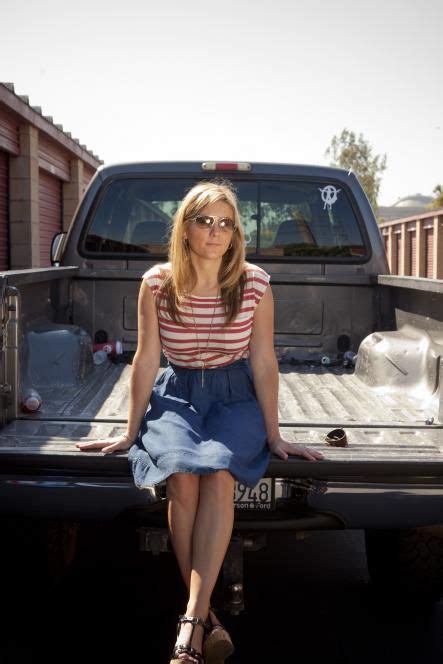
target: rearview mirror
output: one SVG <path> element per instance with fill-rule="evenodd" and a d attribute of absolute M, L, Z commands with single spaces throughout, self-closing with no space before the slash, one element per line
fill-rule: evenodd
<path fill-rule="evenodd" d="M 64 241 L 66 235 L 66 231 L 58 233 L 54 235 L 51 242 L 50 255 L 51 265 L 58 267 L 60 263 Z"/>

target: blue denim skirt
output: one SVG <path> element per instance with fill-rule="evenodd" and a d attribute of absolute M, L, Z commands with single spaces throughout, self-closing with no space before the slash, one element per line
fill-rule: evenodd
<path fill-rule="evenodd" d="M 242 359 L 223 367 L 205 370 L 203 387 L 201 370 L 169 365 L 155 382 L 150 401 L 137 437 L 129 451 L 128 458 L 136 486 L 141 489 L 158 484 L 174 473 L 181 472 L 202 475 L 223 469 L 229 470 L 236 480 L 252 487 L 263 477 L 269 463 L 270 453 L 267 443 L 264 419 L 255 394 L 251 370 L 247 359 Z"/>

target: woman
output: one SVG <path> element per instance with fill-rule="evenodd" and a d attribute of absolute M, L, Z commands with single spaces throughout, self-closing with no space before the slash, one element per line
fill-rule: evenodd
<path fill-rule="evenodd" d="M 210 607 L 210 599 L 231 537 L 234 514 L 233 494 L 236 479 L 253 487 L 265 473 L 271 452 L 286 460 L 291 453 L 314 461 L 323 457 L 319 452 L 289 443 L 281 438 L 278 425 L 278 368 L 273 345 L 273 302 L 268 273 L 258 267 L 245 262 L 245 242 L 235 194 L 227 183 L 200 182 L 186 194 L 175 215 L 169 250 L 169 262 L 152 268 L 143 275 L 138 304 L 138 344 L 132 366 L 127 432 L 120 437 L 76 445 L 81 449 L 100 448 L 105 454 L 131 447 L 128 457 L 137 487 L 142 488 L 167 480 L 168 522 L 171 540 L 189 595 L 185 616 L 180 616 L 171 664 L 185 661 L 210 664 L 223 661 L 233 650 L 232 642 Z M 169 366 L 156 381 L 161 348 L 169 361 Z"/>

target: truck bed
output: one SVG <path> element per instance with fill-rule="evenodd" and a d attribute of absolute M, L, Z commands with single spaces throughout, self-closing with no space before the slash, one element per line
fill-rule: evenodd
<path fill-rule="evenodd" d="M 282 433 L 288 440 L 320 449 L 326 458 L 314 464 L 293 456 L 287 461 L 273 458 L 268 469 L 270 476 L 348 477 L 358 475 L 375 476 L 400 474 L 410 476 L 442 475 L 443 469 L 443 426 L 425 422 L 429 416 L 426 408 L 417 404 L 417 400 L 404 394 L 384 393 L 371 389 L 355 376 L 353 370 L 338 367 L 282 364 L 280 368 L 280 397 L 279 408 Z M 0 431 L 0 458 L 3 467 L 36 468 L 50 472 L 51 468 L 66 472 L 129 475 L 127 452 L 104 456 L 101 452 L 79 452 L 73 443 L 117 434 L 125 430 L 131 367 L 127 364 L 108 362 L 96 367 L 87 380 L 76 388 L 38 388 L 44 402 L 38 414 L 24 414 Z M 325 434 L 334 427 L 345 427 L 349 444 L 347 448 L 330 448 L 324 442 Z"/>

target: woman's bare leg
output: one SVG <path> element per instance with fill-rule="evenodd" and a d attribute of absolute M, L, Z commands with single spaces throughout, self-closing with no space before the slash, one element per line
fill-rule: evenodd
<path fill-rule="evenodd" d="M 232 533 L 234 510 L 233 500 L 234 478 L 228 471 L 222 470 L 200 477 L 200 493 L 198 509 L 194 525 L 192 545 L 192 565 L 190 583 L 190 594 L 186 611 L 188 615 L 195 615 L 207 619 L 210 600 Z M 201 629 L 194 640 L 193 647 L 201 648 Z"/>
<path fill-rule="evenodd" d="M 198 506 L 199 496 L 200 476 L 188 473 L 175 473 L 167 479 L 168 517 L 168 522 L 170 538 L 184 582 L 189 591 L 192 563 L 192 546 L 193 530 Z M 201 626 L 196 626 L 191 645 L 201 652 L 202 644 L 203 630 Z M 187 644 L 192 628 L 191 624 L 184 624 L 178 636 L 177 643 Z"/>
<path fill-rule="evenodd" d="M 171 541 L 183 579 L 188 589 L 190 584 L 192 545 L 192 536 L 199 498 L 199 488 L 200 476 L 188 473 L 175 473 L 167 479 L 168 517 L 168 522 Z"/>
<path fill-rule="evenodd" d="M 193 530 L 192 555 L 192 564 L 189 601 L 187 610 L 206 617 L 212 592 L 216 582 L 232 533 L 234 512 L 233 495 L 235 479 L 227 470 L 221 470 L 201 477 L 199 503 Z"/>
<path fill-rule="evenodd" d="M 168 481 L 168 495 L 170 499 L 168 512 L 172 541 L 182 575 L 190 593 L 186 611 L 187 615 L 198 616 L 206 620 L 211 596 L 231 537 L 233 522 L 233 493 L 235 480 L 229 472 L 224 470 L 201 476 L 191 476 L 200 481 L 196 491 L 193 481 L 184 474 L 174 474 Z M 192 641 L 192 646 L 201 652 L 203 632 L 202 627 L 196 627 Z M 180 632 L 177 643 L 186 643 L 193 627 L 186 623 Z M 193 510 L 196 495 L 198 503 L 196 514 Z"/>

